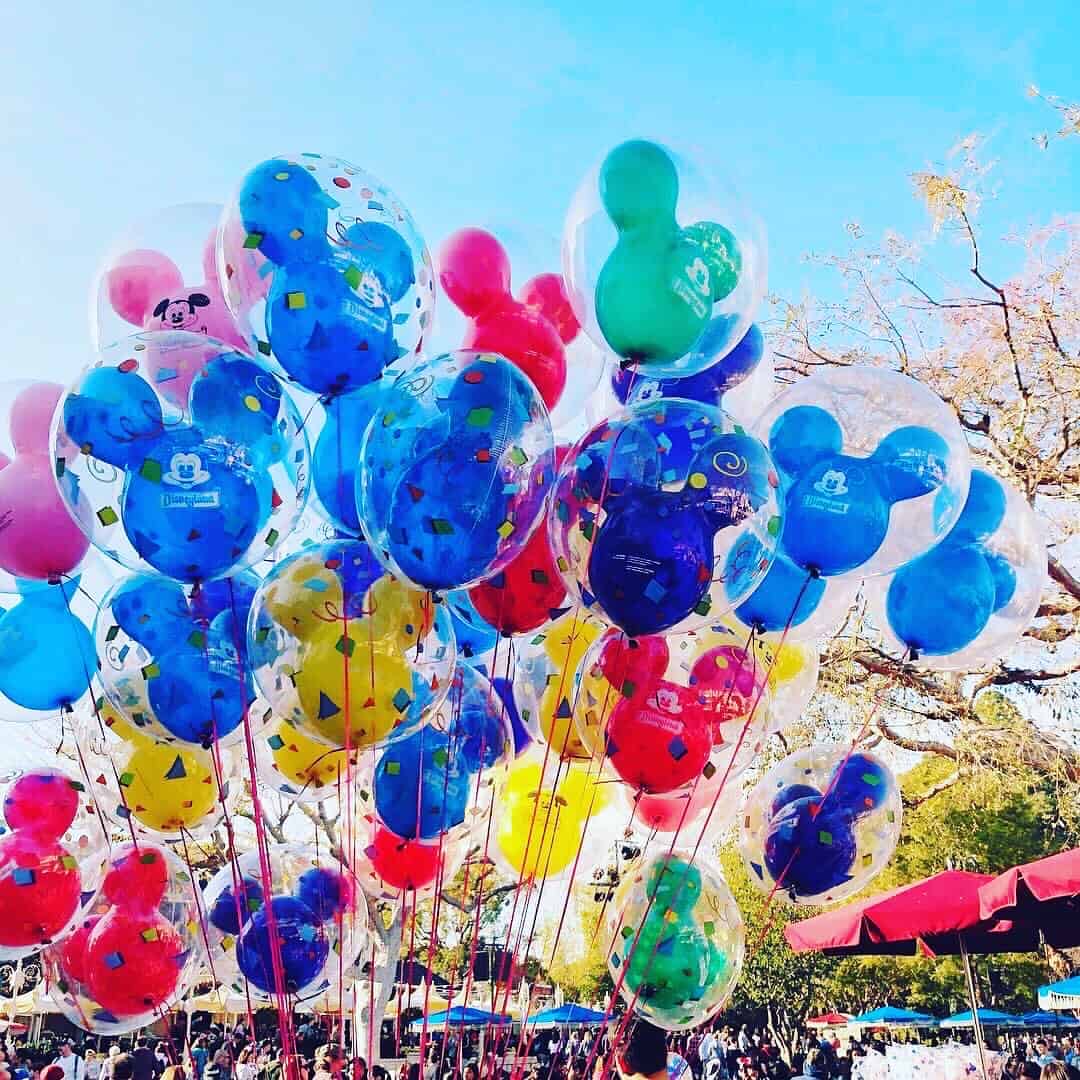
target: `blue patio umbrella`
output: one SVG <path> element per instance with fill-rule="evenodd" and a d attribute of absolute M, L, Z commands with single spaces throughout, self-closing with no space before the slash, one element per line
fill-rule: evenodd
<path fill-rule="evenodd" d="M 561 1006 L 543 1011 L 528 1019 L 527 1024 L 532 1025 L 589 1025 L 602 1024 L 610 1018 L 606 1013 L 590 1009 L 580 1005 L 567 1003 Z"/>
<path fill-rule="evenodd" d="M 848 1023 L 873 1025 L 877 1024 L 886 1025 L 933 1026 L 937 1024 L 936 1018 L 928 1014 L 912 1010 L 887 1006 L 883 1006 L 866 1013 L 852 1018 Z"/>
<path fill-rule="evenodd" d="M 1070 1017 L 1063 1017 L 1054 1012 L 1042 1010 L 1037 1010 L 1022 1014 L 1019 1018 L 1025 1027 L 1041 1028 L 1046 1027 L 1075 1027 L 1080 1026 L 1080 1021 Z"/>
<path fill-rule="evenodd" d="M 1075 975 L 1063 980 L 1043 986 L 1038 989 L 1038 1003 L 1041 1009 L 1075 1009 L 1080 1008 L 1080 975 Z"/>
<path fill-rule="evenodd" d="M 982 1008 L 978 1010 L 978 1021 L 982 1027 L 1006 1026 L 1016 1025 L 1020 1022 L 1018 1017 L 994 1009 Z M 972 1010 L 964 1010 L 940 1021 L 940 1027 L 973 1027 L 973 1021 Z"/>
<path fill-rule="evenodd" d="M 498 1026 L 512 1024 L 512 1018 L 508 1015 L 492 1013 L 484 1010 L 461 1006 L 454 1006 L 449 1009 L 431 1014 L 426 1019 L 426 1023 L 429 1030 L 449 1025 L 453 1027 L 467 1027 L 471 1026 L 482 1027 L 492 1025 Z M 425 1017 L 420 1017 L 410 1023 L 409 1027 L 413 1030 L 422 1030 L 425 1024 Z"/>

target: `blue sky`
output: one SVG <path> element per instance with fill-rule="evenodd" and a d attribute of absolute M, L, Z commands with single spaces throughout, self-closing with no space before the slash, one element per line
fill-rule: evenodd
<path fill-rule="evenodd" d="M 329 3 L 316 0 L 55 3 L 10 5 L 0 43 L 0 174 L 5 250 L 0 266 L 6 329 L 0 375 L 46 374 L 67 382 L 88 359 L 87 294 L 97 261 L 129 223 L 165 205 L 192 200 L 222 201 L 248 165 L 280 151 L 314 150 L 346 157 L 382 177 L 411 208 L 431 247 L 460 224 L 503 222 L 553 247 L 579 176 L 615 142 L 639 133 L 707 147 L 716 164 L 734 173 L 769 228 L 771 287 L 795 295 L 810 280 L 800 255 L 844 245 L 843 222 L 857 219 L 872 236 L 889 225 L 920 229 L 924 218 L 910 196 L 909 174 L 939 160 L 956 138 L 976 128 L 994 135 L 990 151 L 1001 158 L 1002 197 L 988 212 L 991 234 L 1076 208 L 1080 154 L 1063 144 L 1043 154 L 1029 140 L 1057 118 L 1023 93 L 1028 83 L 1078 97 L 1074 65 L 1080 6 L 1071 2 L 795 3 L 721 4 L 592 0 L 551 2 Z"/>

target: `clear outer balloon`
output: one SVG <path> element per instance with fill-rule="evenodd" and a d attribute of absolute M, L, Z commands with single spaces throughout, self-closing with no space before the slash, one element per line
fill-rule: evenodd
<path fill-rule="evenodd" d="M 84 785 L 61 770 L 37 766 L 13 777 L 4 790 L 3 809 L 6 827 L 0 841 L 0 960 L 10 963 L 31 955 L 47 945 L 60 941 L 74 929 L 86 901 L 96 893 L 103 877 L 108 837 Z"/>
<path fill-rule="evenodd" d="M 448 690 L 456 655 L 449 615 L 428 596 L 387 575 L 363 541 L 347 539 L 306 548 L 272 568 L 254 598 L 249 624 L 248 653 L 258 688 L 276 714 L 306 736 L 331 748 L 366 749 L 409 734 L 435 709 Z"/>
<path fill-rule="evenodd" d="M 521 551 L 541 521 L 553 480 L 554 443 L 547 411 L 535 388 L 516 367 L 497 354 L 460 351 L 422 362 L 389 385 L 364 439 L 359 475 L 358 502 L 363 531 L 376 554 L 393 573 L 425 589 L 444 590 L 465 587 L 497 574 Z"/>
<path fill-rule="evenodd" d="M 624 879 L 612 899 L 607 938 L 610 944 L 608 970 L 627 1006 L 654 1024 L 667 1030 L 685 1030 L 704 1024 L 720 1010 L 733 992 L 742 968 L 745 948 L 745 931 L 737 903 L 723 879 L 706 866 L 693 862 L 689 852 L 664 852 L 643 858 Z"/>
<path fill-rule="evenodd" d="M 90 542 L 71 515 L 53 482 L 54 468 L 50 445 L 50 428 L 55 410 L 64 388 L 54 383 L 20 380 L 0 382 L 0 524 L 0 593 L 18 592 L 16 578 L 46 581 L 74 572 L 86 555 Z M 71 444 L 58 448 L 65 461 L 74 457 L 78 449 Z"/>
<path fill-rule="evenodd" d="M 63 1016 L 78 1027 L 95 1035 L 114 1035 L 134 1031 L 163 1018 L 182 997 L 203 966 L 198 887 L 183 864 L 167 848 L 143 839 L 136 845 L 126 844 L 112 848 L 101 892 L 88 908 L 74 933 L 42 954 L 51 999 Z"/>
<path fill-rule="evenodd" d="M 973 469 L 965 509 L 945 539 L 926 554 L 901 567 L 871 595 L 876 625 L 882 627 L 886 649 L 928 669 L 968 671 L 986 666 L 1007 656 L 1034 620 L 1047 579 L 1047 557 L 1042 532 L 1033 509 L 1020 492 L 982 469 Z"/>
<path fill-rule="evenodd" d="M 770 730 L 770 699 L 764 671 L 756 670 L 730 632 L 721 627 L 692 634 L 630 639 L 615 629 L 606 629 L 584 657 L 576 679 L 574 716 L 579 738 L 597 762 L 602 758 L 610 772 L 634 791 L 649 795 L 696 793 L 700 785 L 720 776 L 716 790 L 735 791 L 734 780 L 756 759 Z"/>
<path fill-rule="evenodd" d="M 511 879 L 529 883 L 564 880 L 572 875 L 586 879 L 601 851 L 598 838 L 613 835 L 625 826 L 625 817 L 620 820 L 611 785 L 601 782 L 598 771 L 578 764 L 561 762 L 556 754 L 539 745 L 513 761 L 497 794 L 499 814 L 488 852 Z"/>
<path fill-rule="evenodd" d="M 323 993 L 338 976 L 340 963 L 348 967 L 368 944 L 367 909 L 355 878 L 329 854 L 308 846 L 288 845 L 273 849 L 270 883 L 264 882 L 257 853 L 251 852 L 220 868 L 202 895 L 209 951 L 219 978 L 239 994 L 249 993 L 254 1001 L 268 1001 L 285 992 L 300 1002 Z"/>
<path fill-rule="evenodd" d="M 781 530 L 777 476 L 766 448 L 717 408 L 679 399 L 633 406 L 592 430 L 573 448 L 560 472 L 549 516 L 552 547 L 571 594 L 591 614 L 634 635 L 689 631 L 709 623 L 737 604 L 766 573 Z"/>
<path fill-rule="evenodd" d="M 889 862 L 901 833 L 902 803 L 899 786 L 887 765 L 873 753 L 836 746 L 811 746 L 788 756 L 764 775 L 747 796 L 739 836 L 740 851 L 753 880 L 761 890 L 801 905 L 824 905 L 844 900 L 863 889 Z"/>
<path fill-rule="evenodd" d="M 496 806 L 495 791 L 514 755 L 514 739 L 506 706 L 491 681 L 471 667 L 458 665 L 447 694 L 425 725 L 385 747 L 376 759 L 372 781 L 374 813 L 397 836 L 406 840 L 432 841 L 459 828 L 487 830 Z"/>
<path fill-rule="evenodd" d="M 338 158 L 313 154 L 285 155 L 262 162 L 248 172 L 224 212 L 219 231 L 218 263 L 228 302 L 243 335 L 257 354 L 272 357 L 280 373 L 323 397 L 351 392 L 379 378 L 385 367 L 403 356 L 420 352 L 434 307 L 435 285 L 430 256 L 412 218 L 393 193 L 374 176 Z"/>
<path fill-rule="evenodd" d="M 311 804 L 337 798 L 350 780 L 350 755 L 344 749 L 336 749 L 307 735 L 293 724 L 276 715 L 264 700 L 258 699 L 252 705 L 249 714 L 259 781 L 288 801 Z"/>
<path fill-rule="evenodd" d="M 233 804 L 242 787 L 238 780 L 236 748 L 212 753 L 190 745 L 158 741 L 133 724 L 103 699 L 88 707 L 83 706 L 75 729 L 80 748 L 79 766 L 82 779 L 101 818 L 115 835 L 128 833 L 133 827 L 173 839 L 182 834 L 199 839 L 208 836 L 221 822 L 225 808 Z"/>
<path fill-rule="evenodd" d="M 30 723 L 55 717 L 61 712 L 73 707 L 88 695 L 97 663 L 92 634 L 86 622 L 93 619 L 93 604 L 80 594 L 80 577 L 76 575 L 52 584 L 24 579 L 17 581 L 18 595 L 0 610 L 0 719 L 10 723 Z"/>
<path fill-rule="evenodd" d="M 147 574 L 130 575 L 116 584 L 104 598 L 95 623 L 96 648 L 100 663 L 99 677 L 107 698 L 136 728 L 158 740 L 206 747 L 218 741 L 232 742 L 243 737 L 243 719 L 255 695 L 247 648 L 247 620 L 260 579 L 247 570 L 234 577 L 194 586 Z"/>
<path fill-rule="evenodd" d="M 690 375 L 723 360 L 743 338 L 766 291 L 767 267 L 766 237 L 762 224 L 731 186 L 717 179 L 698 161 L 653 141 L 635 140 L 616 146 L 581 182 L 566 216 L 563 239 L 563 269 L 576 315 L 590 337 L 651 377 Z"/>
<path fill-rule="evenodd" d="M 95 349 L 102 350 L 137 331 L 182 330 L 201 333 L 245 352 L 249 350 L 227 305 L 218 273 L 216 251 L 221 204 L 188 203 L 166 207 L 137 223 L 116 238 L 100 266 L 90 294 L 91 337 Z M 178 407 L 183 407 L 191 383 L 180 376 L 162 388 Z"/>
<path fill-rule="evenodd" d="M 52 433 L 56 482 L 68 507 L 97 548 L 130 569 L 156 572 L 180 581 L 201 582 L 233 574 L 267 557 L 293 528 L 306 501 L 310 467 L 307 441 L 299 416 L 278 379 L 257 362 L 204 335 L 181 331 L 138 334 L 106 348 L 69 388 L 59 405 Z M 176 378 L 188 380 L 191 388 L 181 405 L 174 402 L 162 389 Z M 81 452 L 68 462 L 65 448 L 74 443 Z"/>
<path fill-rule="evenodd" d="M 829 369 L 801 380 L 774 398 L 758 422 L 755 432 L 768 444 L 784 484 L 785 518 L 781 551 L 803 575 L 812 570 L 826 577 L 885 573 L 929 549 L 947 533 L 961 512 L 969 485 L 971 455 L 954 412 L 922 383 L 886 369 L 862 366 Z"/>
<path fill-rule="evenodd" d="M 566 613 L 549 625 L 516 641 L 514 674 L 515 692 L 522 692 L 538 702 L 538 734 L 561 759 L 569 761 L 592 761 L 592 749 L 583 744 L 578 734 L 573 709 L 575 677 L 586 652 L 603 631 L 603 624 L 578 609 Z"/>

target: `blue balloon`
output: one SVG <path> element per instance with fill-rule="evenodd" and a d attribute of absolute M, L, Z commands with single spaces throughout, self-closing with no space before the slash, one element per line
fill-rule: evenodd
<path fill-rule="evenodd" d="M 183 638 L 193 631 L 185 595 L 180 583 L 154 575 L 133 575 L 119 584 L 113 593 L 110 602 L 112 618 L 124 633 L 141 644 L 152 654 L 163 652 L 178 638 Z"/>
<path fill-rule="evenodd" d="M 296 993 L 309 985 L 322 973 L 330 951 L 329 940 L 320 920 L 306 904 L 292 896 L 276 896 L 255 911 L 239 935 L 236 946 L 236 959 L 241 972 L 254 986 L 267 993 L 285 992 Z M 280 970 L 285 986 L 277 987 L 275 977 L 275 950 L 280 954 Z"/>
<path fill-rule="evenodd" d="M 860 753 L 853 753 L 839 764 L 830 782 L 828 800 L 830 811 L 850 814 L 854 819 L 881 807 L 888 797 L 893 779 L 884 766 L 874 758 Z"/>
<path fill-rule="evenodd" d="M 314 447 L 312 461 L 312 472 L 315 491 L 324 510 L 334 525 L 353 536 L 361 534 L 356 489 L 362 441 L 367 427 L 379 403 L 381 383 L 375 382 L 362 389 L 335 397 L 325 404 L 325 421 Z"/>
<path fill-rule="evenodd" d="M 994 581 L 994 593 L 993 612 L 997 612 L 1009 604 L 1015 594 L 1017 583 L 1017 576 L 1015 570 L 1003 555 L 983 551 L 987 564 Z"/>
<path fill-rule="evenodd" d="M 246 246 L 256 249 L 271 262 L 278 265 L 309 260 L 325 252 L 327 245 L 328 211 L 338 205 L 323 192 L 317 180 L 300 164 L 279 158 L 266 161 L 252 169 L 244 179 L 237 199 L 240 218 L 247 235 Z"/>
<path fill-rule="evenodd" d="M 764 861 L 769 873 L 782 889 L 798 897 L 812 897 L 822 895 L 850 880 L 856 859 L 857 846 L 850 815 L 832 808 L 830 799 L 808 797 L 790 802 L 771 820 L 765 843 Z"/>
<path fill-rule="evenodd" d="M 253 877 L 246 875 L 240 879 L 239 888 L 236 892 L 232 885 L 228 885 L 217 897 L 211 906 L 208 915 L 209 923 L 223 933 L 235 935 L 240 933 L 241 927 L 248 922 L 253 912 L 262 905 L 264 894 L 261 884 Z"/>
<path fill-rule="evenodd" d="M 823 578 L 812 576 L 798 567 L 780 551 L 769 567 L 764 578 L 745 601 L 734 610 L 741 622 L 762 632 L 774 632 L 801 625 L 815 612 L 824 597 L 827 585 Z M 740 574 L 749 573 L 760 557 L 764 555 L 764 549 L 754 542 L 747 551 L 737 544 L 729 554 L 728 565 L 725 571 L 726 581 L 730 582 L 729 591 L 737 596 L 741 590 Z"/>
<path fill-rule="evenodd" d="M 347 884 L 339 872 L 320 867 L 313 867 L 302 874 L 297 884 L 297 898 L 309 908 L 320 922 L 325 922 L 335 917 L 344 911 L 348 902 Z"/>
<path fill-rule="evenodd" d="M 488 661 L 499 640 L 499 633 L 485 621 L 476 610 L 466 590 L 450 592 L 447 597 L 447 607 L 451 617 L 459 660 L 489 676 Z"/>
<path fill-rule="evenodd" d="M 80 619 L 69 610 L 67 593 L 74 593 L 78 581 L 69 581 L 59 585 L 48 585 L 38 582 L 19 582 L 20 597 L 17 603 L 0 614 L 0 693 L 14 704 L 35 711 L 52 711 L 71 706 L 87 692 L 97 667 L 97 658 L 92 635 Z"/>
<path fill-rule="evenodd" d="M 807 784 L 790 784 L 781 789 L 774 798 L 770 806 L 770 817 L 774 817 L 785 807 L 798 800 L 809 798 L 820 798 L 822 793 L 816 788 Z"/>
<path fill-rule="evenodd" d="M 876 448 L 871 459 L 881 467 L 882 480 L 890 503 L 916 498 L 938 489 L 944 484 L 949 453 L 948 445 L 940 435 L 928 428 L 913 425 L 900 428 L 889 433 Z"/>
<path fill-rule="evenodd" d="M 505 678 L 497 677 L 492 680 L 492 684 L 505 710 L 511 729 L 513 740 L 513 755 L 517 758 L 534 743 L 533 736 L 527 726 L 515 699 L 513 682 Z"/>
<path fill-rule="evenodd" d="M 803 405 L 786 409 L 774 422 L 769 433 L 769 449 L 777 466 L 785 476 L 793 480 L 801 474 L 806 464 L 827 457 L 839 454 L 843 444 L 843 434 L 837 421 L 822 407 L 810 405 Z"/>
<path fill-rule="evenodd" d="M 969 491 L 963 508 L 947 539 L 958 542 L 982 542 L 995 533 L 1005 519 L 1007 498 L 1005 490 L 997 478 L 984 470 L 975 468 L 971 471 Z"/>
<path fill-rule="evenodd" d="M 150 385 L 133 371 L 122 371 L 118 368 L 102 367 L 91 370 L 82 381 L 77 392 L 68 395 L 63 404 L 63 421 L 66 435 L 87 454 L 123 470 L 133 461 L 140 461 L 148 448 L 155 445 L 165 426 L 160 402 Z"/>
<path fill-rule="evenodd" d="M 650 379 L 637 369 L 619 367 L 611 374 L 613 391 L 621 404 L 635 403 L 674 397 L 692 400 L 706 404 L 723 406 L 722 395 L 741 383 L 756 369 L 764 354 L 764 338 L 757 324 L 752 324 L 738 344 L 720 361 L 693 374 L 678 378 Z M 716 343 L 727 340 L 732 316 L 719 316 L 709 323 L 694 351 L 707 355 L 716 351 Z"/>

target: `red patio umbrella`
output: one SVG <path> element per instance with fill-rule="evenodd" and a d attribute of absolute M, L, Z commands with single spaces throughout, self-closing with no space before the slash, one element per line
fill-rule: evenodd
<path fill-rule="evenodd" d="M 851 1018 L 849 1015 L 836 1012 L 828 1012 L 824 1014 L 810 1018 L 805 1022 L 807 1026 L 820 1026 L 824 1027 L 841 1026 L 846 1025 Z"/>
<path fill-rule="evenodd" d="M 995 877 L 979 889 L 979 914 L 982 919 L 1009 919 L 1036 927 L 1051 946 L 1064 949 L 1080 946 L 1080 849 L 1072 849 L 1029 863 L 1014 867 Z"/>

